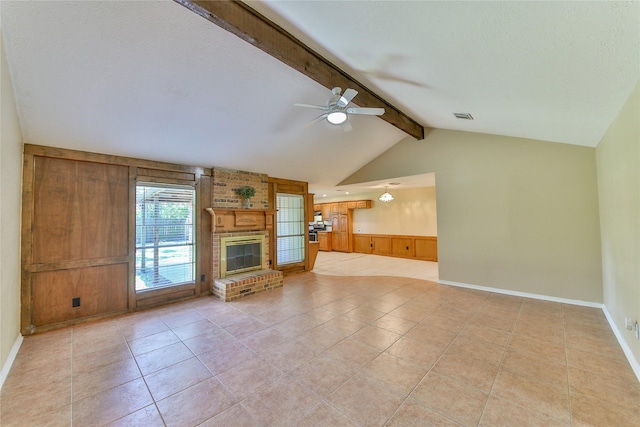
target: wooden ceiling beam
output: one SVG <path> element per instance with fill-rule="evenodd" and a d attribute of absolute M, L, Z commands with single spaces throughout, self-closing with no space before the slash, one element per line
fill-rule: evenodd
<path fill-rule="evenodd" d="M 381 107 L 385 109 L 385 114 L 379 117 L 419 140 L 424 139 L 424 128 L 418 123 L 321 56 L 282 28 L 240 1 L 217 1 L 173 0 L 192 11 L 274 57 L 329 89 L 338 86 L 344 88 L 352 88 L 358 91 L 358 105 L 365 107 Z"/>

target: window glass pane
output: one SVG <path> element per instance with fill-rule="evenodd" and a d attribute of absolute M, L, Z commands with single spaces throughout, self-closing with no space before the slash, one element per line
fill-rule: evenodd
<path fill-rule="evenodd" d="M 304 226 L 304 197 L 301 195 L 296 195 L 279 193 L 277 196 L 277 241 L 276 245 L 277 257 L 277 261 L 279 265 L 301 262 L 305 260 L 304 243 L 305 245 Z"/>
<path fill-rule="evenodd" d="M 136 188 L 136 291 L 194 282 L 195 266 L 194 217 L 195 199 L 195 190 L 191 187 L 166 185 L 146 184 L 139 183 Z"/>

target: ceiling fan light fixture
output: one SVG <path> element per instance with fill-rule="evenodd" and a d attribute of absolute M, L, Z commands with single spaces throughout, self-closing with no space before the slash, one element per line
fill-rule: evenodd
<path fill-rule="evenodd" d="M 387 187 L 385 187 L 385 192 L 378 197 L 379 201 L 386 203 L 390 202 L 394 200 L 394 197 L 387 191 Z"/>
<path fill-rule="evenodd" d="M 344 123 L 346 121 L 347 117 L 346 113 L 340 111 L 336 111 L 328 114 L 327 119 L 330 123 L 337 125 Z"/>

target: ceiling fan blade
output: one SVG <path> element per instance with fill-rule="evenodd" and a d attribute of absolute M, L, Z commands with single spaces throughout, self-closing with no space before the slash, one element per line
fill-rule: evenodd
<path fill-rule="evenodd" d="M 339 98 L 338 102 L 338 106 L 339 105 L 343 107 L 347 106 L 358 93 L 356 90 L 349 88 L 344 91 L 343 95 Z"/>
<path fill-rule="evenodd" d="M 305 128 L 308 128 L 312 126 L 318 122 L 324 119 L 328 116 L 328 112 L 317 117 L 311 121 L 305 124 Z"/>
<path fill-rule="evenodd" d="M 353 128 L 348 119 L 341 123 L 341 126 L 344 132 L 348 132 L 352 130 L 353 130 Z"/>
<path fill-rule="evenodd" d="M 345 110 L 349 114 L 371 115 L 383 115 L 385 112 L 384 108 L 366 108 L 354 107 L 350 107 Z"/>
<path fill-rule="evenodd" d="M 330 108 L 327 106 L 315 105 L 309 104 L 305 104 L 297 103 L 293 106 L 308 108 L 311 108 L 323 110 L 327 110 Z"/>

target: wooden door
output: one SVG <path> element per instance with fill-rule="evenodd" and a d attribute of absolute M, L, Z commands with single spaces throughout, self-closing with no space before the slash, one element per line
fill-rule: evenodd
<path fill-rule="evenodd" d="M 349 252 L 349 227 L 350 225 L 348 220 L 348 216 L 341 214 L 339 219 L 340 227 L 340 244 L 341 250 L 345 252 Z"/>
<path fill-rule="evenodd" d="M 321 204 L 321 208 L 322 216 L 323 221 L 330 221 L 331 219 L 331 204 L 325 203 L 326 204 Z"/>
<path fill-rule="evenodd" d="M 393 256 L 406 257 L 414 257 L 414 243 L 413 239 L 407 238 L 391 238 L 391 253 Z"/>
<path fill-rule="evenodd" d="M 376 255 L 391 255 L 391 239 L 387 237 L 375 237 L 375 236 L 371 238 L 372 242 L 372 253 Z"/>
<path fill-rule="evenodd" d="M 370 236 L 354 235 L 353 239 L 354 243 L 354 252 L 368 254 L 372 253 L 372 244 Z"/>

